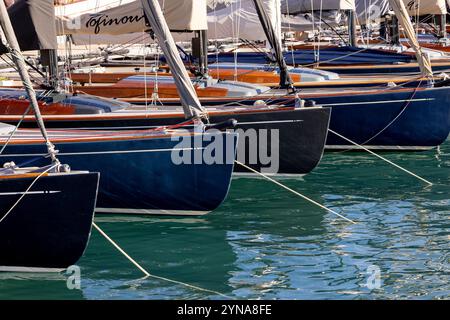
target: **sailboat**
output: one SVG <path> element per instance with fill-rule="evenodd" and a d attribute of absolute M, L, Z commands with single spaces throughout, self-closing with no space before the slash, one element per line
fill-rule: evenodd
<path fill-rule="evenodd" d="M 63 269 L 76 263 L 82 255 L 88 243 L 93 219 L 99 182 L 99 173 L 86 171 L 71 170 L 69 166 L 61 163 L 57 156 L 55 147 L 49 138 L 41 116 L 35 93 L 32 87 L 19 46 L 6 9 L 5 3 L 0 0 L 0 24 L 8 44 L 7 46 L 17 66 L 29 99 L 35 114 L 35 119 L 39 126 L 42 140 L 45 144 L 47 165 L 30 167 L 31 162 L 21 165 L 17 165 L 11 161 L 5 163 L 0 171 L 0 252 L 0 271 L 55 271 Z M 2 125 L 2 131 L 7 133 L 10 139 L 14 134 L 16 129 Z"/>
<path fill-rule="evenodd" d="M 309 89 L 304 89 L 298 94 L 302 99 L 315 101 L 316 105 L 332 108 L 330 128 L 334 131 L 354 142 L 376 150 L 425 150 L 438 146 L 446 140 L 450 131 L 450 89 L 445 81 L 436 80 L 432 85 L 428 80 L 430 74 L 424 73 L 422 77 L 408 86 L 377 86 L 373 88 L 354 88 L 360 86 L 361 78 L 355 82 L 342 81 L 341 85 L 350 87 L 346 89 L 321 89 L 327 86 L 327 82 L 318 82 Z M 261 101 L 266 101 L 267 105 L 277 107 L 280 103 L 287 107 L 295 107 L 296 101 L 293 95 L 286 95 L 286 91 L 267 91 L 255 96 L 235 97 L 227 97 L 221 96 L 200 98 L 203 105 L 217 108 L 221 112 L 225 112 L 220 106 L 232 107 L 237 100 L 240 105 L 253 107 Z M 333 150 L 343 150 L 360 148 L 334 134 L 329 134 L 326 143 L 326 148 Z M 121 115 L 107 114 L 102 118 L 108 119 L 109 125 L 124 123 L 131 125 L 131 121 L 125 122 L 126 114 L 136 116 L 135 112 L 140 109 L 135 107 L 126 109 Z M 80 117 L 55 116 L 52 122 L 58 124 L 57 120 L 81 118 L 80 126 L 89 126 L 88 118 Z M 163 120 L 157 115 L 146 121 L 145 125 L 157 125 L 170 119 L 172 123 L 173 114 Z M 174 106 L 180 103 L 178 98 L 161 98 L 161 102 L 166 106 Z M 124 100 L 136 104 L 146 105 L 147 101 L 142 98 L 128 98 Z M 97 120 L 91 125 L 100 125 L 101 121 Z M 97 89 L 97 94 L 102 94 L 96 85 L 92 87 Z M 371 79 L 366 85 L 374 84 Z M 303 111 L 311 111 L 309 107 Z M 68 121 L 63 123 L 68 126 Z"/>
<path fill-rule="evenodd" d="M 288 44 L 289 50 L 284 53 L 287 64 L 297 66 L 308 65 L 313 67 L 317 70 L 325 70 L 338 73 L 342 75 L 360 75 L 375 74 L 387 76 L 392 72 L 399 74 L 420 74 L 420 69 L 411 50 L 401 49 L 398 21 L 388 26 L 385 21 L 390 9 L 389 0 L 375 0 L 370 2 L 363 0 L 331 1 L 327 0 L 275 0 L 265 2 L 267 8 L 282 7 L 279 14 L 280 24 L 286 32 L 301 32 L 306 31 L 311 37 L 311 41 Z M 252 13 L 249 7 L 250 0 L 242 0 L 233 5 L 234 0 L 225 5 L 220 1 L 210 0 L 211 6 L 217 7 L 213 13 L 218 16 L 211 25 L 213 37 L 218 38 L 223 37 L 223 31 L 230 28 L 230 22 L 234 19 L 241 20 L 239 28 L 240 37 L 254 39 L 251 34 L 255 29 L 246 27 L 254 21 L 249 21 Z M 246 50 L 238 50 L 209 55 L 212 61 L 225 62 L 254 63 L 265 64 L 271 62 L 270 56 L 263 50 Z M 423 1 L 414 2 L 403 0 L 407 10 L 411 17 L 430 15 L 444 17 L 447 13 L 445 0 Z M 450 62 L 448 58 L 434 50 L 430 50 L 426 53 L 436 56 L 436 60 L 432 61 L 434 71 L 443 71 L 450 68 Z M 357 37 L 356 30 L 356 21 L 361 25 L 361 33 L 369 28 L 374 35 L 374 40 L 365 38 L 365 36 Z M 371 27 L 374 20 L 383 21 L 379 26 L 379 32 Z M 386 38 L 392 38 L 392 44 L 386 43 Z M 245 13 L 241 13 L 241 6 L 245 9 Z M 304 16 L 308 16 L 308 21 L 304 21 Z M 430 45 L 424 47 L 439 48 Z M 446 29 L 439 26 L 438 30 Z M 385 32 L 386 27 L 391 28 Z"/>
<path fill-rule="evenodd" d="M 332 107 L 332 113 L 330 128 L 347 139 L 329 133 L 326 147 L 331 150 L 350 149 L 359 149 L 348 140 L 364 145 L 370 149 L 385 150 L 425 150 L 439 145 L 447 139 L 450 131 L 450 106 L 449 102 L 450 90 L 445 81 L 441 82 L 437 81 L 433 84 L 429 81 L 434 77 L 430 68 L 423 68 L 423 62 L 425 58 L 418 45 L 414 45 L 422 76 L 413 87 L 378 87 L 370 89 L 352 88 L 345 90 L 302 90 L 300 96 L 306 100 L 314 100 L 319 105 Z M 258 99 L 270 99 L 274 105 L 287 97 L 267 94 L 252 99 L 247 97 L 244 103 L 251 105 Z M 232 99 L 222 98 L 206 98 L 201 101 L 206 105 L 217 105 L 230 103 Z M 397 15 L 407 10 L 396 9 Z M 411 43 L 414 43 L 414 35 L 410 33 Z M 406 25 L 409 20 L 405 18 L 401 22 Z M 165 98 L 164 104 L 172 103 Z M 128 99 L 135 103 L 139 101 Z"/>
<path fill-rule="evenodd" d="M 184 73 L 180 70 L 178 88 L 183 99 L 183 116 L 181 125 L 192 124 L 189 129 L 179 129 L 180 125 L 159 127 L 146 130 L 106 131 L 50 130 L 47 135 L 58 145 L 58 157 L 65 161 L 69 161 L 73 167 L 79 167 L 101 172 L 101 177 L 96 212 L 147 214 L 204 214 L 217 208 L 225 200 L 230 185 L 237 145 L 237 133 L 214 130 L 206 132 L 208 128 L 203 122 L 204 111 L 188 82 Z M 3 159 L 11 159 L 17 163 L 30 161 L 36 157 L 46 153 L 41 144 L 42 139 L 35 129 L 18 129 L 0 156 Z M 167 47 L 168 53 L 174 48 L 173 40 L 169 45 L 168 30 L 159 6 L 155 10 L 146 12 L 152 22 L 152 29 L 162 45 Z M 45 13 L 44 20 L 35 19 L 31 21 L 45 21 L 44 25 L 54 25 L 51 16 L 54 12 L 53 0 L 41 0 L 37 1 L 21 0 L 11 7 L 23 3 L 49 9 Z M 205 152 L 216 152 L 220 161 L 204 162 Z M 175 55 L 171 66 L 176 69 L 178 64 L 182 64 Z M 45 11 L 41 9 L 31 14 L 39 14 Z M 35 25 L 37 34 L 41 34 L 39 27 Z M 0 140 L 7 141 L 8 137 L 3 135 Z M 57 94 L 51 98 L 57 99 Z M 150 6 L 157 6 L 154 2 Z"/>
<path fill-rule="evenodd" d="M 236 100 L 230 105 L 206 109 L 210 121 L 215 123 L 226 121 L 232 118 L 237 120 L 236 130 L 251 130 L 256 133 L 256 139 L 260 141 L 265 138 L 264 134 L 268 132 L 279 132 L 279 164 L 277 173 L 284 174 L 307 174 L 316 167 L 322 156 L 324 148 L 330 116 L 330 109 L 312 105 L 308 108 L 300 108 L 303 102 L 296 98 L 294 105 L 287 107 L 281 102 L 277 107 L 260 104 L 257 109 L 244 106 Z M 118 108 L 112 112 L 99 112 L 95 114 L 85 114 L 69 110 L 77 110 L 83 99 L 87 102 L 93 100 L 92 96 L 77 93 L 60 102 L 60 113 L 55 112 L 59 103 L 47 103 L 48 106 L 52 105 L 56 108 L 44 117 L 53 128 L 72 128 L 109 129 L 114 128 L 133 129 L 145 127 L 153 128 L 168 125 L 175 125 L 184 120 L 185 111 L 179 98 L 176 107 L 168 109 L 163 108 L 157 109 L 153 107 L 135 108 L 131 105 L 123 108 Z M 252 85 L 235 83 L 219 82 L 209 88 L 209 79 L 205 77 L 202 82 L 206 90 L 211 90 L 231 92 L 235 87 L 248 89 L 253 87 L 252 92 L 259 93 Z M 206 19 L 206 7 L 204 1 L 184 1 L 182 6 L 191 6 L 196 9 L 203 2 L 203 11 L 195 11 L 183 12 L 183 18 L 195 16 L 195 25 L 199 25 L 200 21 Z M 11 97 L 10 101 L 4 101 L 5 105 L 18 100 L 19 91 L 4 89 L 5 97 Z M 186 73 L 184 66 L 183 70 L 170 67 L 175 78 L 172 78 L 172 91 L 179 87 L 176 80 L 180 72 Z M 258 170 L 265 166 L 258 158 L 255 162 L 246 160 L 244 163 Z M 193 28 L 191 18 L 180 27 L 180 20 L 175 21 L 177 28 L 183 30 Z M 17 118 L 10 114 L 0 120 L 10 123 Z M 248 145 L 248 137 L 241 135 L 239 146 Z M 177 1 L 165 1 L 169 8 L 178 8 Z M 130 5 L 137 6 L 143 11 L 143 2 L 135 1 Z M 113 92 L 112 88 L 96 88 L 103 92 Z M 120 28 L 108 32 L 121 33 Z M 113 106 L 117 106 L 119 102 L 115 101 L 110 102 Z M 240 171 L 247 171 L 239 166 L 235 168 Z M 25 116 L 24 125 L 30 124 Z M 177 11 L 180 15 L 179 10 L 172 9 L 165 12 Z M 134 91 L 128 85 L 125 90 Z M 66 114 L 64 118 L 64 109 L 72 114 Z M 126 9 L 118 7 L 119 12 Z M 204 26 L 197 26 L 194 28 L 204 28 Z M 240 95 L 237 88 L 235 94 Z M 75 98 L 78 102 L 72 103 Z M 9 111 L 14 109 L 6 107 Z M 93 102 L 88 104 L 94 106 Z M 87 17 L 82 19 L 91 19 Z"/>

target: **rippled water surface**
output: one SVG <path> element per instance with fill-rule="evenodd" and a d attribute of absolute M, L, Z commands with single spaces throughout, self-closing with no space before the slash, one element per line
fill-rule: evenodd
<path fill-rule="evenodd" d="M 439 150 L 414 153 L 386 153 L 386 157 L 433 182 L 432 188 L 366 153 L 330 153 L 325 155 L 319 167 L 312 173 L 302 178 L 281 178 L 281 182 L 357 222 L 352 224 L 311 204 L 266 180 L 251 178 L 234 178 L 227 201 L 217 210 L 207 216 L 181 218 L 163 217 L 98 216 L 95 221 L 147 270 L 154 274 L 219 292 L 232 297 L 244 299 L 264 298 L 269 299 L 361 299 L 392 298 L 441 299 L 450 297 L 450 143 L 446 142 Z M 198 299 L 221 298 L 217 294 L 200 291 L 155 278 L 142 279 L 140 272 L 94 230 L 87 251 L 78 264 L 81 269 L 81 290 L 67 290 L 65 274 L 0 274 L 0 299 Z M 376 281 L 377 270 L 380 270 L 380 282 Z"/>

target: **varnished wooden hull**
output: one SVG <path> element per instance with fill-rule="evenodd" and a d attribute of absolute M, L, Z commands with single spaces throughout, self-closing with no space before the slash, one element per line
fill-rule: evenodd
<path fill-rule="evenodd" d="M 209 70 L 209 75 L 215 79 L 237 81 L 259 84 L 274 83 L 279 83 L 280 79 L 278 73 L 259 70 L 239 69 L 236 70 L 232 69 L 219 69 L 212 67 Z M 116 83 L 128 77 L 137 75 L 144 76 L 144 72 L 108 72 L 106 73 L 72 73 L 71 76 L 72 81 L 82 84 L 91 83 Z M 291 74 L 291 78 L 295 83 L 301 81 L 301 75 Z M 156 75 L 155 73 L 149 72 L 145 74 L 149 77 L 149 81 L 153 81 Z M 170 73 L 163 73 L 161 74 L 170 76 Z"/>
<path fill-rule="evenodd" d="M 151 100 L 151 96 L 155 91 L 155 87 L 152 82 L 147 84 L 143 83 L 136 83 L 134 84 L 129 84 L 121 85 L 123 84 L 83 86 L 71 86 L 70 88 L 72 92 L 76 92 L 99 96 L 109 98 L 122 98 L 149 97 L 148 100 Z M 225 97 L 228 91 L 227 89 L 210 87 L 206 88 L 202 88 L 196 87 L 196 92 L 199 97 Z M 176 86 L 173 84 L 158 84 L 157 90 L 159 98 L 175 98 L 179 96 Z"/>

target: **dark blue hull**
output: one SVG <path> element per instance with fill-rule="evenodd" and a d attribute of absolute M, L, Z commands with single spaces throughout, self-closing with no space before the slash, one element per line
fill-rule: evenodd
<path fill-rule="evenodd" d="M 448 137 L 450 130 L 450 87 L 441 87 L 443 88 L 395 89 L 358 94 L 349 92 L 330 94 L 311 94 L 299 92 L 302 98 L 316 101 L 316 104 L 332 108 L 329 128 L 358 143 L 362 143 L 374 149 L 399 150 L 397 149 L 412 150 L 428 149 L 442 144 Z M 349 142 L 329 133 L 326 144 L 326 149 L 347 149 L 349 146 L 353 148 Z M 202 104 L 208 106 L 220 105 L 231 102 L 226 99 L 202 99 Z M 270 100 L 272 104 L 281 103 L 293 105 L 294 100 L 287 101 L 286 97 Z M 256 99 L 241 100 L 243 104 L 253 105 Z M 260 95 L 257 99 L 265 99 Z"/>
<path fill-rule="evenodd" d="M 255 133 L 256 139 L 250 142 L 247 135 L 243 134 L 239 136 L 239 148 L 238 156 L 256 147 L 256 153 L 265 152 L 265 148 L 260 148 L 260 143 L 264 146 L 267 141 L 267 150 L 277 149 L 278 156 L 275 167 L 263 162 L 260 157 L 251 161 L 246 155 L 244 163 L 255 170 L 267 172 L 267 167 L 274 169 L 271 173 L 286 174 L 307 174 L 317 166 L 323 154 L 328 128 L 331 110 L 327 108 L 318 108 L 300 109 L 284 108 L 260 110 L 251 113 L 251 108 L 245 112 L 227 112 L 226 108 L 219 114 L 209 113 L 210 123 L 221 123 L 232 118 L 237 120 L 236 130 L 250 134 Z M 184 114 L 178 112 L 170 116 L 154 115 L 143 112 L 138 116 L 131 118 L 126 118 L 126 111 L 121 118 L 118 114 L 111 113 L 101 117 L 93 117 L 89 116 L 78 119 L 74 118 L 66 120 L 62 118 L 57 119 L 45 118 L 47 128 L 61 128 L 102 129 L 115 128 L 113 129 L 146 128 L 180 124 L 184 119 Z M 22 123 L 21 127 L 36 127 L 34 119 L 29 118 Z M 237 165 L 235 171 L 247 173 L 249 170 Z M 11 120 L 10 124 L 17 123 Z"/>
<path fill-rule="evenodd" d="M 357 76 L 372 75 L 386 75 L 390 74 L 403 75 L 417 75 L 421 73 L 419 66 L 416 64 L 411 65 L 409 64 L 402 65 L 394 64 L 387 64 L 383 66 L 372 67 L 374 66 L 353 66 L 355 67 L 343 66 L 342 68 L 334 66 L 320 66 L 321 70 L 329 71 L 337 73 L 341 75 L 353 75 Z M 448 72 L 450 69 L 450 62 L 446 63 L 440 64 L 432 64 L 432 68 L 433 72 Z"/>
<path fill-rule="evenodd" d="M 231 144 L 222 146 L 224 156 L 229 155 L 232 160 L 223 164 L 175 164 L 172 160 L 172 152 L 179 142 L 166 138 L 156 138 L 106 141 L 100 142 L 77 142 L 55 143 L 60 152 L 58 157 L 62 162 L 70 164 L 73 169 L 80 168 L 101 173 L 101 178 L 96 212 L 151 214 L 203 214 L 213 210 L 219 206 L 226 197 L 230 184 L 236 148 L 236 135 L 221 133 L 211 136 L 213 142 L 215 138 L 231 139 Z M 13 160 L 18 164 L 22 162 L 45 153 L 45 148 L 41 145 L 17 145 L 9 144 L 0 158 L 2 162 Z M 201 147 L 205 147 L 212 142 L 202 142 Z"/>
<path fill-rule="evenodd" d="M 340 96 L 314 98 L 318 104 L 332 106 L 332 113 L 330 125 L 330 129 L 356 142 L 370 147 L 374 149 L 385 149 L 390 150 L 394 149 L 417 150 L 432 148 L 442 144 L 448 137 L 450 130 L 450 87 L 420 90 L 408 90 L 397 92 L 387 92 L 379 94 L 372 94 Z M 347 141 L 329 132 L 326 144 L 326 149 L 341 149 L 345 147 L 354 147 Z"/>
<path fill-rule="evenodd" d="M 299 90 L 306 89 L 314 89 L 319 90 L 337 88 L 387 88 L 390 83 L 389 79 L 385 79 L 384 81 L 376 82 L 368 81 L 364 81 L 358 82 L 352 81 L 348 82 L 344 81 L 315 82 L 294 83 L 294 87 Z M 418 80 L 409 80 L 411 81 L 405 80 L 400 82 L 396 82 L 396 84 L 406 88 L 428 87 L 427 82 Z"/>
<path fill-rule="evenodd" d="M 285 52 L 284 56 L 287 64 L 292 65 L 304 65 L 318 63 L 325 63 L 331 65 L 372 64 L 383 64 L 405 62 L 410 62 L 413 58 L 412 56 L 403 54 L 386 52 L 381 50 L 371 49 L 362 50 L 362 48 L 352 47 L 344 47 L 321 48 L 319 56 L 316 54 L 318 50 L 306 49 Z M 237 57 L 238 63 L 250 63 L 265 64 L 271 62 L 265 53 L 255 52 L 238 52 Z M 216 54 L 209 55 L 209 63 L 222 62 L 235 63 L 235 53 L 218 53 L 218 62 Z"/>
<path fill-rule="evenodd" d="M 70 174 L 44 176 L 38 179 L 29 192 L 5 218 L 0 224 L 0 269 L 6 271 L 53 271 L 53 269 L 63 269 L 76 263 L 83 254 L 89 239 L 93 218 L 99 178 L 98 173 L 78 173 Z M 0 208 L 2 208 L 0 220 L 28 188 L 36 177 L 28 178 L 14 178 L 0 179 Z"/>

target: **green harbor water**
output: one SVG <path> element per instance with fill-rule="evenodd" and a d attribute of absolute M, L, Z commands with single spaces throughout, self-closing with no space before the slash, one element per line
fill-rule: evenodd
<path fill-rule="evenodd" d="M 173 217 L 97 216 L 95 221 L 102 228 L 150 273 L 215 291 L 240 299 L 445 299 L 450 297 L 450 142 L 448 141 L 438 150 L 409 153 L 385 153 L 385 157 L 434 182 L 432 188 L 367 153 L 327 153 L 316 171 L 302 178 L 283 178 L 279 181 L 357 222 L 352 224 L 311 204 L 266 180 L 254 178 L 234 178 L 228 198 L 219 209 L 206 216 L 178 218 Z M 222 298 L 217 294 L 204 292 L 159 279 L 146 278 L 102 237 L 93 229 L 88 249 L 78 264 L 81 271 L 81 289 L 69 290 L 66 283 L 67 274 L 0 273 L 0 299 L 209 299 Z"/>

